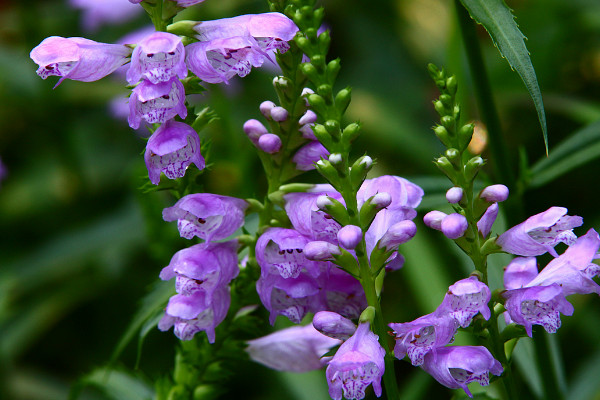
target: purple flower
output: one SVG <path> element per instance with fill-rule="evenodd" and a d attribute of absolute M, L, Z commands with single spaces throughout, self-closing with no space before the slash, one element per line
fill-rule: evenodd
<path fill-rule="evenodd" d="M 463 196 L 463 189 L 459 187 L 451 187 L 446 193 L 446 198 L 449 203 L 454 204 L 460 202 Z"/>
<path fill-rule="evenodd" d="M 276 49 L 283 53 L 289 49 L 288 43 L 295 35 L 298 29 L 291 19 L 280 13 L 270 12 L 272 13 L 254 14 L 250 14 L 210 21 L 204 21 L 196 25 L 194 29 L 197 33 L 196 38 L 202 42 L 212 41 L 218 39 L 248 36 L 252 38 L 263 54 L 266 52 Z"/>
<path fill-rule="evenodd" d="M 411 220 L 405 220 L 397 223 L 391 226 L 378 242 L 378 248 L 384 248 L 388 251 L 390 251 L 397 248 L 399 245 L 407 242 L 415 236 L 417 228 L 415 223 Z"/>
<path fill-rule="evenodd" d="M 423 218 L 425 225 L 433 229 L 440 230 L 441 232 L 441 224 L 442 220 L 448 215 L 445 213 L 437 210 L 433 210 L 433 211 L 428 212 Z"/>
<path fill-rule="evenodd" d="M 30 52 L 31 59 L 39 65 L 37 74 L 44 79 L 50 76 L 61 76 L 55 87 L 59 85 L 64 79 L 69 79 L 87 82 L 99 80 L 113 72 L 127 61 L 127 57 L 131 54 L 131 49 L 124 45 L 100 43 L 80 37 L 66 38 L 54 36 L 45 39 Z"/>
<path fill-rule="evenodd" d="M 465 216 L 461 214 L 456 213 L 452 213 L 443 218 L 441 222 L 440 228 L 443 234 L 447 237 L 451 239 L 457 239 L 463 236 L 465 232 L 468 228 L 468 223 Z"/>
<path fill-rule="evenodd" d="M 477 223 L 478 230 L 482 235 L 483 237 L 487 237 L 491 230 L 492 226 L 496 219 L 498 214 L 499 208 L 498 203 L 492 203 L 486 210 L 483 215 Z"/>
<path fill-rule="evenodd" d="M 122 0 L 69 0 L 71 6 L 82 10 L 82 22 L 85 29 L 91 31 L 95 31 L 102 25 L 110 25 L 125 22 L 133 18 L 143 11 L 142 7 L 137 7 L 129 3 Z"/>
<path fill-rule="evenodd" d="M 0 183 L 5 179 L 8 174 L 8 170 L 0 158 Z"/>
<path fill-rule="evenodd" d="M 314 240 L 322 240 L 337 244 L 337 233 L 342 226 L 329 215 L 319 209 L 317 205 L 317 199 L 322 195 L 327 195 L 338 200 L 342 199 L 340 194 L 332 190 L 333 191 L 325 191 L 309 193 L 290 193 L 283 196 L 286 202 L 285 206 L 285 210 L 294 228 L 302 234 Z"/>
<path fill-rule="evenodd" d="M 562 242 L 569 245 L 575 242 L 576 237 L 572 230 L 574 228 L 582 225 L 583 221 L 581 217 L 566 215 L 568 209 L 561 207 L 552 207 L 547 210 L 531 217 L 525 221 L 511 228 L 501 235 L 497 240 L 498 245 L 505 251 L 512 254 L 524 256 L 536 256 L 548 252 L 555 257 L 559 256 L 553 248 L 559 243 Z"/>
<path fill-rule="evenodd" d="M 179 294 L 171 297 L 166 308 L 165 316 L 158 322 L 158 327 L 161 331 L 165 331 L 174 325 L 174 332 L 177 337 L 182 340 L 191 340 L 196 333 L 201 331 L 205 331 L 210 343 L 214 343 L 215 339 L 215 327 L 225 319 L 230 303 L 229 287 L 225 286 L 215 291 L 210 299 L 204 291 L 200 291 L 188 296 Z"/>
<path fill-rule="evenodd" d="M 524 287 L 538 275 L 537 262 L 536 257 L 515 257 L 504 270 L 504 285 L 507 290 L 516 289 Z"/>
<path fill-rule="evenodd" d="M 255 119 L 249 119 L 244 123 L 243 128 L 244 132 L 253 143 L 253 144 L 257 146 L 259 138 L 263 135 L 268 134 L 268 132 L 264 125 L 259 121 Z"/>
<path fill-rule="evenodd" d="M 257 147 L 261 150 L 269 154 L 274 154 L 278 152 L 281 148 L 282 142 L 279 136 L 274 134 L 268 133 L 259 137 L 257 144 Z"/>
<path fill-rule="evenodd" d="M 173 77 L 169 81 L 153 84 L 149 80 L 144 80 L 137 86 L 133 90 L 129 101 L 130 109 L 130 114 L 128 120 L 130 127 L 134 129 L 138 128 L 142 119 L 146 120 L 149 123 L 163 123 L 173 118 L 178 115 L 184 120 L 187 115 L 187 109 L 185 105 L 185 90 L 181 82 L 177 78 Z"/>
<path fill-rule="evenodd" d="M 312 324 L 316 330 L 329 337 L 337 339 L 346 340 L 352 336 L 356 330 L 356 325 L 350 320 L 337 313 L 329 311 L 319 311 L 314 315 Z"/>
<path fill-rule="evenodd" d="M 491 203 L 504 202 L 508 197 L 509 193 L 509 189 L 504 185 L 500 184 L 495 184 L 497 185 L 492 185 L 484 188 L 480 194 L 480 198 L 481 198 Z"/>
<path fill-rule="evenodd" d="M 304 248 L 304 253 L 305 257 L 309 260 L 316 261 L 334 261 L 336 255 L 341 255 L 340 249 L 338 246 L 325 241 L 310 241 Z"/>
<path fill-rule="evenodd" d="M 484 386 L 489 385 L 489 373 L 499 376 L 503 371 L 502 365 L 497 361 L 485 347 L 481 346 L 451 346 L 438 349 L 437 354 L 430 354 L 426 355 L 422 368 L 441 384 L 449 388 L 454 389 L 462 388 L 469 397 L 473 397 L 467 386 L 470 382 L 477 382 Z"/>
<path fill-rule="evenodd" d="M 318 294 L 320 290 L 319 286 L 316 280 L 306 273 L 302 273 L 294 278 L 284 278 L 278 274 L 261 274 L 256 286 L 261 301 L 270 314 L 269 321 L 273 325 L 278 314 L 286 317 L 296 324 L 300 323 L 302 319 L 310 309 L 314 309 L 313 303 L 320 301 Z M 322 311 L 324 307 L 315 307 Z"/>
<path fill-rule="evenodd" d="M 336 267 L 332 267 L 321 274 L 318 279 L 323 289 L 325 307 L 319 302 L 315 303 L 313 312 L 325 310 L 336 312 L 347 318 L 354 319 L 358 318 L 363 310 L 368 306 L 364 290 L 360 282 L 350 274 Z"/>
<path fill-rule="evenodd" d="M 363 235 L 361 228 L 355 225 L 346 225 L 339 230 L 337 234 L 337 238 L 340 246 L 348 250 L 353 250 L 359 244 L 362 239 Z"/>
<path fill-rule="evenodd" d="M 527 333 L 531 338 L 532 335 L 532 325 L 542 325 L 548 333 L 555 333 L 561 325 L 560 314 L 568 315 L 572 315 L 574 310 L 572 304 L 567 301 L 561 287 L 556 283 L 549 286 L 536 286 L 510 290 L 505 291 L 502 295 L 506 300 L 505 307 L 511 319 L 516 323 L 524 326 Z"/>
<path fill-rule="evenodd" d="M 330 152 L 319 142 L 315 140 L 311 140 L 306 144 L 299 148 L 291 160 L 296 164 L 296 169 L 303 171 L 307 171 L 315 169 L 315 163 L 323 158 L 328 158 Z"/>
<path fill-rule="evenodd" d="M 178 293 L 189 296 L 201 291 L 206 292 L 207 298 L 211 299 L 214 291 L 228 284 L 239 272 L 237 252 L 238 244 L 236 240 L 219 243 L 201 243 L 179 251 L 173 256 L 168 266 L 163 269 L 160 274 L 161 279 L 166 280 L 176 277 L 176 289 Z"/>
<path fill-rule="evenodd" d="M 326 363 L 320 358 L 333 347 L 339 345 L 342 341 L 320 334 L 311 324 L 304 326 L 295 326 L 278 331 L 263 337 L 248 341 L 246 350 L 252 360 L 275 370 L 293 372 L 305 372 L 319 369 Z"/>
<path fill-rule="evenodd" d="M 458 323 L 450 314 L 435 312 L 418 318 L 412 322 L 404 323 L 392 323 L 388 325 L 393 329 L 396 336 L 396 342 L 394 350 L 394 355 L 399 359 L 403 359 L 406 354 L 411 361 L 412 365 L 417 366 L 423 364 L 425 355 L 431 352 L 435 355 L 442 347 L 452 342 L 458 327 Z"/>
<path fill-rule="evenodd" d="M 438 312 L 446 312 L 455 319 L 461 327 L 465 328 L 469 326 L 474 316 L 480 312 L 487 321 L 491 314 L 488 304 L 491 297 L 490 289 L 483 283 L 479 281 L 476 277 L 473 276 L 468 278 L 458 281 L 449 288 L 440 307 Z"/>
<path fill-rule="evenodd" d="M 150 181 L 156 185 L 160 182 L 160 173 L 162 172 L 170 179 L 176 179 L 184 176 L 187 168 L 193 162 L 200 171 L 205 167 L 205 161 L 200 152 L 200 140 L 195 130 L 187 124 L 170 120 L 159 127 L 149 139 L 146 146 L 145 161 L 148 170 Z"/>
<path fill-rule="evenodd" d="M 385 368 L 384 361 L 385 351 L 378 342 L 378 337 L 370 331 L 369 323 L 362 323 L 352 337 L 342 344 L 334 356 L 329 362 L 326 372 L 327 379 L 329 386 L 329 393 L 333 400 L 341 400 L 342 394 L 347 399 L 355 399 L 359 400 L 364 398 L 366 388 L 372 383 L 375 394 L 380 397 L 382 392 L 381 381 Z"/>
<path fill-rule="evenodd" d="M 169 81 L 173 77 L 179 77 L 181 80 L 187 76 L 187 69 L 185 63 L 185 56 L 184 47 L 180 37 L 166 32 L 155 32 L 138 43 L 132 54 L 130 67 L 127 73 L 127 82 L 131 85 L 133 85 L 143 78 L 147 79 L 153 84 Z"/>
<path fill-rule="evenodd" d="M 191 194 L 183 197 L 172 207 L 163 209 L 163 219 L 166 221 L 173 221 L 177 220 L 180 236 L 189 239 L 196 236 L 207 241 L 212 241 L 224 239 L 233 233 L 244 224 L 244 213 L 249 204 L 246 201 L 231 197 L 207 193 L 201 193 L 197 194 Z"/>
<path fill-rule="evenodd" d="M 186 65 L 196 76 L 204 81 L 211 83 L 219 83 L 223 82 L 228 83 L 229 79 L 236 75 L 243 77 L 249 74 L 252 67 L 260 67 L 264 61 L 264 57 L 256 50 L 257 46 L 255 42 L 252 38 L 240 36 L 218 39 L 207 41 L 194 43 L 186 46 Z"/>
<path fill-rule="evenodd" d="M 600 286 L 591 279 L 598 273 L 598 265 L 591 262 L 596 256 L 600 247 L 600 238 L 598 234 L 594 229 L 590 229 L 587 233 L 579 238 L 561 255 L 553 260 L 533 279 L 525 286 L 544 286 L 556 283 L 560 285 L 565 296 L 578 293 L 581 294 L 596 293 L 600 296 Z"/>
<path fill-rule="evenodd" d="M 303 253 L 305 246 L 310 240 L 293 229 L 275 228 L 269 228 L 261 235 L 257 241 L 255 250 L 256 254 L 256 259 L 261 268 L 262 274 L 278 274 L 285 278 L 296 278 L 303 269 L 315 278 L 320 273 L 318 263 L 308 260 Z"/>

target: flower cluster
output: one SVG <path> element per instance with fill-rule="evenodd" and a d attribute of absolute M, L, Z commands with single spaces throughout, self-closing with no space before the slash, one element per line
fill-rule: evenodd
<path fill-rule="evenodd" d="M 532 337 L 532 325 L 541 325 L 548 333 L 555 333 L 561 324 L 560 313 L 571 316 L 575 310 L 565 297 L 572 294 L 583 294 L 596 293 L 600 296 L 600 287 L 591 279 L 600 273 L 600 267 L 591 261 L 597 257 L 600 246 L 600 237 L 594 229 L 590 229 L 585 235 L 577 238 L 571 229 L 583 224 L 582 218 L 578 216 L 568 216 L 566 208 L 552 207 L 545 212 L 532 216 L 522 223 L 510 229 L 500 236 L 497 241 L 504 251 L 521 256 L 516 258 L 505 268 L 504 283 L 506 290 L 502 295 L 505 300 L 506 316 L 507 324 L 512 322 L 524 326 L 528 335 Z M 548 252 L 556 257 L 543 270 L 538 273 L 536 256 Z M 568 248 L 559 256 L 554 248 L 560 242 L 568 244 Z"/>

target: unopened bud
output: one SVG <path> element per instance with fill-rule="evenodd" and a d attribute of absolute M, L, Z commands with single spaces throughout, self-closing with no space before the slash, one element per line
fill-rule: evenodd
<path fill-rule="evenodd" d="M 273 78 L 273 85 L 277 87 L 277 86 L 281 86 L 284 87 L 288 85 L 289 81 L 286 77 L 282 76 L 277 76 Z"/>
<path fill-rule="evenodd" d="M 475 125 L 472 123 L 468 124 L 466 124 L 461 127 L 458 132 L 458 137 L 459 141 L 458 141 L 460 149 L 463 150 L 467 148 L 472 139 Z"/>
<path fill-rule="evenodd" d="M 278 106 L 276 106 L 271 109 L 271 118 L 275 121 L 280 122 L 285 121 L 288 117 L 288 112 L 285 108 Z"/>
<path fill-rule="evenodd" d="M 428 212 L 423 218 L 425 225 L 433 229 L 440 230 L 441 230 L 441 221 L 448 215 L 440 211 L 435 210 Z"/>
<path fill-rule="evenodd" d="M 356 327 L 352 321 L 334 312 L 328 311 L 320 311 L 315 314 L 312 322 L 313 326 L 316 330 L 329 337 L 342 340 L 346 340 L 354 334 Z"/>
<path fill-rule="evenodd" d="M 447 147 L 451 147 L 452 145 L 451 139 L 448 130 L 444 127 L 440 125 L 438 125 L 433 129 L 435 134 L 442 143 Z"/>
<path fill-rule="evenodd" d="M 472 181 L 474 179 L 481 168 L 485 163 L 485 162 L 482 157 L 477 156 L 470 159 L 465 166 L 465 177 L 468 181 Z"/>
<path fill-rule="evenodd" d="M 317 198 L 316 203 L 317 207 L 321 210 L 325 211 L 327 206 L 330 206 L 334 204 L 330 197 L 326 195 L 321 195 Z"/>
<path fill-rule="evenodd" d="M 347 143 L 351 142 L 358 137 L 360 129 L 360 125 L 357 123 L 352 123 L 348 125 L 343 129 L 342 136 L 343 140 Z"/>
<path fill-rule="evenodd" d="M 245 133 L 253 143 L 257 144 L 259 137 L 269 132 L 267 130 L 261 122 L 255 119 L 251 119 L 244 122 L 243 129 Z"/>
<path fill-rule="evenodd" d="M 271 117 L 271 110 L 277 105 L 271 101 L 263 101 L 260 105 L 259 107 L 260 111 L 266 118 L 270 119 Z"/>
<path fill-rule="evenodd" d="M 483 189 L 479 197 L 491 203 L 499 202 L 503 202 L 508 198 L 509 194 L 509 189 L 505 185 L 499 184 L 495 184 L 497 185 L 492 185 L 487 187 Z"/>
<path fill-rule="evenodd" d="M 492 226 L 496 219 L 498 214 L 499 208 L 498 203 L 493 203 L 487 208 L 485 212 L 477 223 L 477 228 L 484 238 L 487 237 L 491 230 Z"/>
<path fill-rule="evenodd" d="M 387 207 L 391 204 L 392 200 L 392 198 L 390 194 L 386 192 L 380 192 L 371 198 L 371 203 L 375 205 L 381 209 Z"/>
<path fill-rule="evenodd" d="M 449 203 L 454 204 L 455 204 L 461 201 L 463 196 L 463 189 L 459 187 L 451 187 L 446 193 L 446 198 Z"/>
<path fill-rule="evenodd" d="M 342 162 L 342 155 L 339 153 L 334 153 L 329 155 L 328 160 L 329 160 L 331 164 L 336 165 Z"/>
<path fill-rule="evenodd" d="M 442 156 L 435 160 L 435 165 L 443 172 L 454 182 L 455 176 L 457 171 L 455 170 L 453 166 L 450 162 L 446 157 Z"/>
<path fill-rule="evenodd" d="M 468 227 L 468 223 L 465 216 L 457 213 L 452 213 L 442 219 L 441 224 L 441 230 L 445 236 L 451 239 L 457 239 L 463 236 Z"/>
<path fill-rule="evenodd" d="M 314 261 L 330 261 L 335 260 L 334 255 L 341 255 L 341 252 L 338 246 L 337 246 L 325 241 L 314 241 L 306 244 L 304 248 L 303 253 L 307 259 Z"/>
<path fill-rule="evenodd" d="M 453 131 L 454 129 L 454 125 L 456 121 L 454 117 L 446 115 L 444 116 L 442 116 L 440 120 L 442 125 L 448 129 L 448 130 Z"/>
<path fill-rule="evenodd" d="M 317 121 L 317 115 L 311 110 L 307 110 L 303 116 L 299 119 L 299 123 L 300 125 L 313 124 Z"/>
<path fill-rule="evenodd" d="M 385 248 L 388 252 L 396 249 L 399 245 L 407 242 L 415 236 L 417 229 L 416 224 L 411 220 L 404 220 L 392 225 L 383 236 L 382 236 L 377 245 L 380 248 Z"/>
<path fill-rule="evenodd" d="M 341 67 L 339 58 L 337 59 L 331 60 L 327 65 L 327 78 L 328 76 L 330 82 L 336 81 L 335 80 L 339 72 Z"/>
<path fill-rule="evenodd" d="M 272 154 L 277 153 L 281 148 L 282 142 L 278 135 L 268 133 L 259 137 L 258 142 L 258 147 L 263 151 L 267 153 Z"/>
<path fill-rule="evenodd" d="M 340 246 L 348 250 L 353 250 L 359 244 L 362 239 L 363 235 L 361 228 L 357 226 L 353 225 L 346 225 L 339 230 L 337 234 L 337 238 Z"/>

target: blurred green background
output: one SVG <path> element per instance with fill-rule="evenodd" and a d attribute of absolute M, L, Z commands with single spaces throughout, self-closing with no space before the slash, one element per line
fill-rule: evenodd
<path fill-rule="evenodd" d="M 124 81 L 115 76 L 91 83 L 66 81 L 53 91 L 56 79 L 41 80 L 35 73 L 37 67 L 28 57 L 29 51 L 47 36 L 79 36 L 110 43 L 150 22 L 143 13 L 125 23 L 105 25 L 94 31 L 82 30 L 81 13 L 62 0 L 0 1 L 0 157 L 10 173 L 0 185 L 0 399 L 65 399 L 74 381 L 105 365 L 144 296 L 174 252 L 189 244 L 178 238 L 174 225 L 162 221 L 160 210 L 174 202 L 166 193 L 143 194 L 139 188 L 148 181 L 142 156 L 145 143 L 123 118 L 112 117 L 108 105 L 114 97 L 127 97 Z M 386 1 L 331 0 L 323 2 L 332 36 L 331 55 L 342 59 L 339 87 L 353 86 L 353 101 L 347 113 L 348 121 L 361 120 L 364 131 L 354 147 L 357 156 L 366 152 L 378 161 L 374 174 L 399 174 L 423 185 L 427 192 L 420 213 L 443 205 L 443 193 L 450 185 L 437 173 L 431 161 L 443 150 L 430 130 L 438 118 L 430 102 L 439 94 L 427 75 L 427 62 L 443 65 L 458 76 L 465 118 L 477 120 L 477 111 L 451 0 L 408 0 Z M 557 204 L 586 219 L 578 234 L 600 226 L 598 176 L 600 165 L 600 5 L 596 0 L 510 0 L 519 25 L 525 36 L 546 105 L 550 149 L 586 127 L 580 165 L 554 178 L 543 163 L 524 185 L 523 207 L 527 216 Z M 262 197 L 266 184 L 253 148 L 240 128 L 246 119 L 261 118 L 257 106 L 264 100 L 276 100 L 272 84 L 273 69 L 261 68 L 244 79 L 234 78 L 229 86 L 209 85 L 208 93 L 193 100 L 209 104 L 221 117 L 200 134 L 211 143 L 208 161 L 213 164 L 200 180 L 206 191 L 240 197 Z M 387 321 L 409 321 L 436 308 L 448 286 L 471 270 L 468 261 L 449 242 L 420 224 L 418 237 L 402 248 L 407 260 L 404 269 L 387 278 L 383 301 Z M 522 82 L 494 47 L 484 29 L 478 30 L 501 119 L 510 161 L 516 174 L 526 159 L 531 166 L 544 157 L 544 144 L 533 104 Z M 571 400 L 600 399 L 600 300 L 594 295 L 570 298 L 577 311 L 551 339 L 564 361 L 561 383 Z M 299 375 L 275 373 L 247 361 L 235 366 L 227 398 L 262 399 L 327 399 L 326 384 L 321 372 Z M 118 371 L 130 371 L 111 375 L 115 390 L 128 390 L 131 398 L 147 398 L 152 382 L 171 371 L 177 341 L 173 334 L 153 330 L 147 336 L 138 370 L 134 370 L 137 348 L 131 343 L 115 364 Z M 396 362 L 403 398 L 449 398 L 452 394 L 406 362 Z M 183 14 L 182 19 L 213 19 L 267 10 L 266 1 L 208 0 Z M 527 364 L 531 349 L 525 341 L 517 348 L 525 393 L 539 394 L 539 381 Z M 121 392 L 87 389 L 81 399 L 124 398 Z M 495 276 L 500 278 L 505 256 L 492 261 Z M 305 175 L 306 181 L 319 182 L 314 172 Z M 457 337 L 457 343 L 468 343 L 468 338 Z M 92 380 L 106 379 L 98 372 Z"/>

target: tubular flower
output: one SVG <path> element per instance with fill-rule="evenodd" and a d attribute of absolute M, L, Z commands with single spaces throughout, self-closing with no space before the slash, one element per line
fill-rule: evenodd
<path fill-rule="evenodd" d="M 378 342 L 378 336 L 372 333 L 368 322 L 360 325 L 352 337 L 342 344 L 334 356 L 329 362 L 326 372 L 327 379 L 329 386 L 329 393 L 333 400 L 341 400 L 342 394 L 347 399 L 355 399 L 359 400 L 364 398 L 366 388 L 372 383 L 375 394 L 380 397 L 382 392 L 381 381 L 385 368 L 384 361 L 385 351 Z"/>
<path fill-rule="evenodd" d="M 37 74 L 44 79 L 50 76 L 61 76 L 55 87 L 59 85 L 65 79 L 69 79 L 87 82 L 96 81 L 108 75 L 127 62 L 127 59 L 131 53 L 131 48 L 123 45 L 101 43 L 78 37 L 66 38 L 54 36 L 45 39 L 31 51 L 30 56 L 33 61 L 39 65 Z"/>
<path fill-rule="evenodd" d="M 497 361 L 485 347 L 481 346 L 451 346 L 438 349 L 437 356 L 433 354 L 426 354 L 422 368 L 441 384 L 449 388 L 454 389 L 462 388 L 469 397 L 473 397 L 467 386 L 470 382 L 477 382 L 484 386 L 489 385 L 489 373 L 499 376 L 503 371 L 502 365 Z"/>
<path fill-rule="evenodd" d="M 320 210 L 317 204 L 317 199 L 322 195 L 327 195 L 337 200 L 342 200 L 341 195 L 334 191 L 323 191 L 311 193 L 290 193 L 283 196 L 286 202 L 285 206 L 285 210 L 289 217 L 292 224 L 297 231 L 313 240 L 330 242 L 337 245 L 337 235 L 341 225 L 337 222 L 328 214 Z"/>
<path fill-rule="evenodd" d="M 439 312 L 446 312 L 456 320 L 462 328 L 468 327 L 476 314 L 480 312 L 487 321 L 491 315 L 488 303 L 491 297 L 490 288 L 473 276 L 459 281 L 450 286 L 439 309 Z"/>
<path fill-rule="evenodd" d="M 510 290 L 505 291 L 502 295 L 506 300 L 505 307 L 512 321 L 525 327 L 527 334 L 532 337 L 532 325 L 542 325 L 548 333 L 555 333 L 561 325 L 560 314 L 568 315 L 572 315 L 574 310 L 572 304 L 567 301 L 561 287 L 556 283 L 549 286 L 536 286 Z"/>
<path fill-rule="evenodd" d="M 325 362 L 321 357 L 333 347 L 339 345 L 342 341 L 320 334 L 311 324 L 304 326 L 293 326 L 247 342 L 248 346 L 246 350 L 252 360 L 275 370 L 293 372 L 305 372 L 322 368 Z"/>
<path fill-rule="evenodd" d="M 187 115 L 187 109 L 185 105 L 185 90 L 181 82 L 174 76 L 171 80 L 154 85 L 145 79 L 137 86 L 133 90 L 129 100 L 130 112 L 128 119 L 129 124 L 131 128 L 135 129 L 139 128 L 142 118 L 149 123 L 163 123 L 173 118 L 177 115 L 184 119 Z"/>
<path fill-rule="evenodd" d="M 437 351 L 444 346 L 452 342 L 455 334 L 458 327 L 458 323 L 453 317 L 446 313 L 440 313 L 434 312 L 407 323 L 393 323 L 389 324 L 396 336 L 396 344 L 394 350 L 394 355 L 399 359 L 403 359 L 406 354 L 411 361 L 412 365 L 417 366 L 423 364 L 425 355 L 431 352 L 435 355 Z"/>
<path fill-rule="evenodd" d="M 511 228 L 497 238 L 497 243 L 501 246 L 503 250 L 509 253 L 522 256 L 536 256 L 548 252 L 555 257 L 559 256 L 553 248 L 559 243 L 562 242 L 569 245 L 575 242 L 576 237 L 572 230 L 576 227 L 581 226 L 583 222 L 582 218 L 578 216 L 572 216 L 566 215 L 568 209 L 561 207 L 552 207 L 547 210 L 531 217 L 525 221 Z"/>
<path fill-rule="evenodd" d="M 296 278 L 300 274 L 301 270 L 307 271 L 311 276 L 315 277 L 320 273 L 318 264 L 307 259 L 304 254 L 304 247 L 310 240 L 293 229 L 275 228 L 269 228 L 260 236 L 256 244 L 256 259 L 261 268 L 262 274 L 278 274 L 285 278 Z"/>
<path fill-rule="evenodd" d="M 318 279 L 324 292 L 324 307 L 312 309 L 314 312 L 323 310 L 327 310 L 335 312 L 347 318 L 354 319 L 358 318 L 363 310 L 368 306 L 363 287 L 358 280 L 348 273 L 336 267 L 334 267 L 322 273 Z M 320 303 L 316 303 L 315 306 L 320 306 Z"/>
<path fill-rule="evenodd" d="M 347 340 L 353 335 L 356 330 L 356 325 L 350 320 L 337 313 L 329 311 L 320 311 L 315 314 L 313 318 L 312 324 L 317 331 L 329 337 L 342 340 Z"/>
<path fill-rule="evenodd" d="M 311 141 L 301 147 L 295 154 L 291 160 L 296 164 L 296 169 L 303 171 L 307 171 L 315 169 L 315 163 L 323 158 L 327 158 L 331 153 L 319 142 L 315 140 L 311 140 Z"/>
<path fill-rule="evenodd" d="M 239 273 L 237 252 L 238 244 L 236 240 L 226 242 L 216 243 L 204 242 L 179 251 L 173 256 L 168 266 L 161 271 L 160 278 L 166 281 L 176 276 L 176 289 L 178 293 L 189 296 L 201 291 L 205 292 L 209 300 L 215 291 L 230 283 Z"/>
<path fill-rule="evenodd" d="M 195 130 L 187 124 L 170 120 L 160 126 L 148 140 L 144 157 L 150 180 L 153 184 L 157 185 L 160 181 L 160 173 L 162 172 L 170 179 L 176 179 L 184 176 L 187 168 L 193 162 L 200 171 L 205 167 L 205 161 L 200 152 L 200 140 Z"/>
<path fill-rule="evenodd" d="M 163 219 L 166 221 L 177 221 L 179 230 L 181 237 L 188 239 L 196 236 L 207 241 L 212 241 L 225 239 L 243 225 L 244 221 L 244 212 L 248 205 L 246 201 L 237 198 L 206 193 L 201 193 L 197 194 L 192 194 L 182 197 L 174 206 L 163 209 Z"/>
<path fill-rule="evenodd" d="M 187 69 L 185 63 L 185 56 L 184 47 L 180 37 L 166 32 L 155 32 L 150 35 L 138 43 L 132 54 L 130 67 L 127 73 L 127 82 L 131 85 L 133 85 L 143 78 L 147 79 L 153 84 L 169 81 L 173 76 L 183 80 L 187 75 Z"/>

